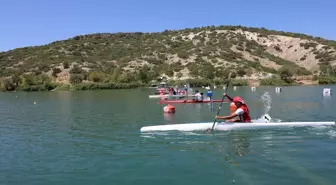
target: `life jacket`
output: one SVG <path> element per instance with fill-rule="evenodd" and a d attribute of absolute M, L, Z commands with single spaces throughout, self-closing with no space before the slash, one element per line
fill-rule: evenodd
<path fill-rule="evenodd" d="M 250 114 L 249 111 L 248 107 L 244 104 L 239 107 L 242 108 L 244 112 L 243 114 L 239 116 L 241 121 L 244 122 L 251 122 Z"/>

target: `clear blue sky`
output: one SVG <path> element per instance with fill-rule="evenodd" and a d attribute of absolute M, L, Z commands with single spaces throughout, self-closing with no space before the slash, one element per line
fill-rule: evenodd
<path fill-rule="evenodd" d="M 148 32 L 162 31 L 166 29 L 181 29 L 189 27 L 195 27 L 213 25 L 239 25 L 257 27 L 294 32 L 298 32 L 329 39 L 336 40 L 336 26 L 335 22 L 336 14 L 336 0 L 229 0 L 148 0 L 36 0 L 8 0 L 1 2 L 0 11 L 0 51 L 4 51 L 20 47 L 46 44 L 57 40 L 61 40 L 81 34 L 95 33 L 100 32 L 131 32 L 135 31 Z"/>

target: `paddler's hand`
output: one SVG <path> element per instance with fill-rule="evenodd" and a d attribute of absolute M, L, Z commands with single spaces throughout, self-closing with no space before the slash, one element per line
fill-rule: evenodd
<path fill-rule="evenodd" d="M 227 97 L 227 93 L 224 93 L 223 96 Z"/>

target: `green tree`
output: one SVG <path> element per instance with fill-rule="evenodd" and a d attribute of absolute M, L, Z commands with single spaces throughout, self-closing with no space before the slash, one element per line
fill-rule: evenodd
<path fill-rule="evenodd" d="M 203 75 L 201 76 L 207 79 L 212 79 L 210 80 L 214 79 L 215 75 L 215 69 L 213 65 L 210 63 L 208 62 L 204 64 L 203 65 L 201 68 L 202 73 Z"/>
<path fill-rule="evenodd" d="M 106 79 L 106 74 L 102 73 L 103 72 L 94 71 L 92 73 L 91 71 L 88 75 L 88 79 L 89 81 L 98 82 L 104 82 Z"/>
<path fill-rule="evenodd" d="M 245 75 L 246 75 L 246 70 L 245 70 L 241 68 L 239 70 L 238 68 L 237 74 L 242 77 Z"/>
<path fill-rule="evenodd" d="M 185 59 L 189 57 L 189 56 L 188 52 L 184 51 L 180 51 L 177 53 L 178 57 Z"/>
<path fill-rule="evenodd" d="M 290 69 L 282 67 L 282 68 L 279 69 L 280 76 L 281 80 L 282 80 L 288 83 L 292 83 L 293 81 L 292 77 L 293 75 L 292 71 Z"/>
<path fill-rule="evenodd" d="M 121 68 L 117 67 L 116 68 L 115 67 L 111 76 L 111 80 L 114 81 L 118 81 L 120 76 L 122 73 L 122 72 Z"/>
<path fill-rule="evenodd" d="M 77 84 L 81 83 L 84 79 L 84 75 L 82 74 L 70 74 L 70 83 L 73 84 Z"/>
<path fill-rule="evenodd" d="M 17 88 L 16 87 L 15 83 L 14 83 L 12 78 L 10 77 L 5 77 L 7 78 L 2 78 L 1 81 L 1 87 L 6 91 L 13 91 Z"/>
<path fill-rule="evenodd" d="M 24 86 L 28 86 L 37 85 L 36 80 L 36 76 L 32 74 L 26 74 L 24 75 L 23 76 L 23 84 Z"/>
<path fill-rule="evenodd" d="M 151 80 L 150 77 L 150 68 L 146 65 L 144 66 L 139 70 L 138 74 L 139 78 L 143 83 L 147 83 Z"/>
<path fill-rule="evenodd" d="M 121 73 L 123 74 L 119 77 L 119 81 L 123 83 L 128 83 L 135 82 L 137 79 L 135 74 L 133 73 Z"/>
<path fill-rule="evenodd" d="M 36 85 L 49 84 L 51 83 L 51 79 L 48 75 L 44 74 L 42 74 L 40 75 L 36 77 L 35 76 Z"/>
<path fill-rule="evenodd" d="M 231 73 L 231 78 L 236 78 L 237 76 L 238 75 L 234 72 Z"/>
<path fill-rule="evenodd" d="M 184 75 L 180 72 L 177 73 L 177 78 L 180 78 Z"/>
<path fill-rule="evenodd" d="M 173 77 L 174 75 L 174 71 L 170 69 L 169 69 L 166 71 L 166 75 L 170 76 L 168 77 Z"/>
<path fill-rule="evenodd" d="M 22 79 L 21 78 L 18 74 L 14 74 L 11 78 L 12 78 L 13 82 L 14 83 L 17 88 L 21 82 L 22 84 Z"/>

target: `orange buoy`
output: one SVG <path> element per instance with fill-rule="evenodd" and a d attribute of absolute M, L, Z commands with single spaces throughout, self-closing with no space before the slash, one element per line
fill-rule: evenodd
<path fill-rule="evenodd" d="M 172 105 L 169 104 L 163 108 L 163 111 L 166 113 L 175 113 L 175 107 Z"/>

